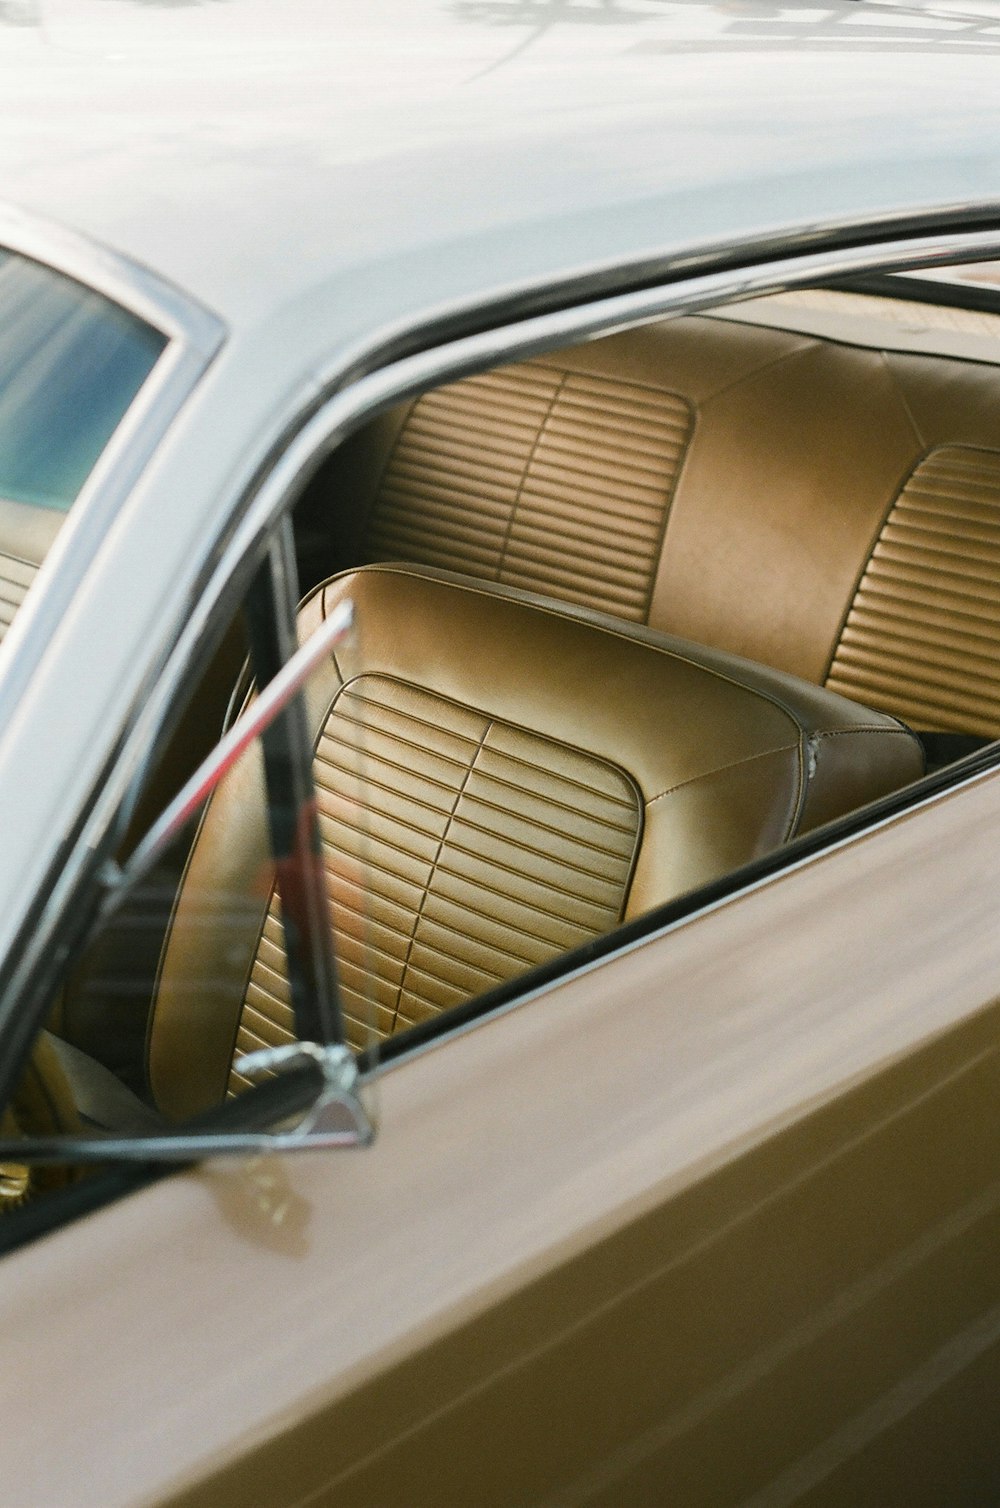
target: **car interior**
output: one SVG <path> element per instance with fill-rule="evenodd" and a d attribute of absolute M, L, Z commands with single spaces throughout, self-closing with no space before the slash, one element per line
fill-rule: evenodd
<path fill-rule="evenodd" d="M 996 401 L 1000 318 L 972 291 L 926 280 L 881 278 L 876 289 L 809 288 L 636 328 L 441 386 L 377 418 L 348 439 L 315 475 L 294 510 L 305 636 L 349 595 L 365 628 L 358 657 L 347 674 L 334 657 L 307 690 L 321 838 L 349 1028 L 374 995 L 375 1035 L 387 1039 L 909 783 L 1000 735 L 1000 413 Z M 174 1121 L 246 1087 L 233 1065 L 240 1053 L 294 1038 L 277 894 L 253 883 L 269 857 L 260 767 L 251 763 L 223 782 L 167 887 L 171 903 L 122 939 L 99 938 L 68 983 L 53 1022 L 58 1038 L 96 1058 Z M 221 729 L 243 646 L 235 640 L 197 695 L 162 767 L 174 788 Z M 7 504 L 0 514 L 4 611 L 10 616 L 48 542 L 35 510 Z M 220 892 L 248 898 L 214 927 Z"/>

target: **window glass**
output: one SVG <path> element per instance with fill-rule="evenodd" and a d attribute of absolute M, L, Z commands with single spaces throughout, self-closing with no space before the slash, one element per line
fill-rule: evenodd
<path fill-rule="evenodd" d="M 302 926 L 306 877 L 289 865 L 288 852 L 301 841 L 325 893 L 326 916 L 338 942 L 344 1035 L 355 1050 L 369 1046 L 367 912 L 357 870 L 366 860 L 367 829 L 358 790 L 365 753 L 364 719 L 334 739 L 327 731 L 328 711 L 340 703 L 356 654 L 354 629 L 312 671 L 302 691 L 304 762 L 297 772 L 284 718 L 279 717 L 229 766 L 203 812 L 194 814 L 150 870 L 143 872 L 102 934 L 64 1002 L 64 1016 L 89 1024 L 87 1047 L 106 1056 L 110 1047 L 122 1054 L 117 1067 L 138 1087 L 145 1071 L 155 1096 L 180 1112 L 208 1109 L 213 1099 L 190 1085 L 215 1081 L 200 1062 L 189 1062 L 185 1042 L 216 1040 L 221 1055 L 212 1072 L 224 1072 L 228 1091 L 247 1087 L 238 1073 L 230 1074 L 232 1056 L 293 1040 L 296 1034 L 284 931 L 286 917 Z M 192 723 L 222 724 L 226 714 L 220 676 L 209 673 L 202 681 L 152 780 L 143 807 L 151 813 L 173 796 L 190 773 Z M 138 1029 L 120 1015 L 112 1023 L 107 1010 L 117 1001 L 139 1016 Z M 257 705 L 247 666 L 243 672 L 243 715 Z M 126 869 L 137 847 L 131 834 L 123 842 L 119 856 Z M 296 786 L 296 775 L 308 772 L 311 762 L 316 794 Z M 153 1000 L 159 1013 L 156 1032 L 147 1030 L 146 1007 Z M 161 1047 L 177 1037 L 176 1064 L 162 1069 L 171 1052 Z M 137 1050 L 148 1058 L 138 1072 L 127 1056 Z M 231 660 L 231 642 L 219 654 Z M 336 848 L 336 866 L 326 856 Z"/>
<path fill-rule="evenodd" d="M 0 498 L 60 511 L 68 509 L 165 346 L 165 337 L 101 295 L 33 261 L 0 250 Z"/>
<path fill-rule="evenodd" d="M 370 1054 L 376 1040 L 376 946 L 365 874 L 370 866 L 368 816 L 362 790 L 368 724 L 353 695 L 358 635 L 353 627 L 330 641 L 290 706 L 228 759 L 207 800 L 182 802 L 180 818 L 148 862 L 150 825 L 185 789 L 194 769 L 192 730 L 223 725 L 235 675 L 242 686 L 242 716 L 255 711 L 259 700 L 246 666 L 240 677 L 233 647 L 246 642 L 234 628 L 196 689 L 148 781 L 131 827 L 119 844 L 114 861 L 123 879 L 104 893 L 104 917 L 91 924 L 55 996 L 43 1031 L 0 1126 L 0 1136 L 165 1135 L 189 1120 L 220 1110 L 277 1075 L 267 1064 L 246 1067 L 248 1056 L 302 1042 L 341 1043 L 353 1054 Z M 20 1166 L 13 1156 L 0 1165 L 0 1212 L 77 1181 L 101 1162 L 76 1155 L 53 1168 Z M 334 1104 L 332 1130 L 352 1133 L 352 1115 Z M 374 1119 L 373 1090 L 361 1089 L 366 1126 Z M 327 726 L 331 707 L 349 703 L 334 732 Z M 227 730 L 231 742 L 240 729 L 237 717 Z M 255 1129 L 277 1129 L 272 1117 Z M 307 774 L 315 770 L 315 799 Z"/>

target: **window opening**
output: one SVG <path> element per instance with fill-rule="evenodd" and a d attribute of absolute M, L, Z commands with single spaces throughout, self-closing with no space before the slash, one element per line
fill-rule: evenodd
<path fill-rule="evenodd" d="M 309 693 L 266 729 L 258 751 L 280 906 L 263 921 L 268 948 L 282 934 L 291 1027 L 255 1041 L 252 1011 L 234 1023 L 237 1090 L 276 1068 L 280 1077 L 209 1112 L 211 1126 L 240 1125 L 246 1148 L 261 1129 L 259 1106 L 345 1090 L 326 1051 L 351 1041 L 359 965 L 351 951 L 354 904 L 369 905 L 373 1036 L 432 1032 L 474 1002 L 600 947 L 623 926 L 719 885 L 788 843 L 906 788 L 924 769 L 918 741 L 894 717 L 915 664 L 926 679 L 940 662 L 949 625 L 908 610 L 916 646 L 880 632 L 871 604 L 880 571 L 892 579 L 896 529 L 879 464 L 906 493 L 899 514 L 926 511 L 908 403 L 926 426 L 953 421 L 959 384 L 971 395 L 959 432 L 934 436 L 955 485 L 934 519 L 954 572 L 955 541 L 976 538 L 968 569 L 993 568 L 993 546 L 964 526 L 997 506 L 995 450 L 975 394 L 996 383 L 997 363 L 932 350 L 881 351 L 898 318 L 844 339 L 781 296 L 627 332 L 450 384 L 382 416 L 321 468 L 274 540 L 244 608 L 260 704 L 295 652 L 296 552 L 312 587 L 334 570 L 348 573 L 379 652 L 343 675 L 348 720 L 368 717 L 365 773 L 341 826 L 372 819 L 369 873 L 345 878 L 332 914 L 322 859 L 328 839 L 308 770 L 320 747 Z M 941 685 L 941 726 L 920 727 L 925 746 L 945 761 L 980 746 L 996 712 L 991 679 L 959 623 Z M 789 580 L 766 509 L 785 509 L 780 538 L 818 577 L 792 600 L 768 588 Z M 857 665 L 851 702 L 824 687 L 832 639 L 838 663 Z M 871 316 L 842 290 L 827 289 L 822 321 Z M 745 457 L 746 474 L 731 494 L 710 485 L 718 458 Z M 713 363 L 731 374 L 716 406 L 697 379 Z M 992 328 L 971 328 L 964 317 L 950 341 L 992 342 Z M 246 986 L 267 993 L 273 951 Z M 168 897 L 171 907 L 197 867 L 190 856 Z M 421 871 L 418 882 L 391 868 L 389 849 Z M 183 1107 L 199 1147 L 201 1108 Z M 344 498 L 363 500 L 346 528 Z M 841 486 L 837 466 L 865 473 Z M 261 912 L 259 874 L 248 911 Z"/>

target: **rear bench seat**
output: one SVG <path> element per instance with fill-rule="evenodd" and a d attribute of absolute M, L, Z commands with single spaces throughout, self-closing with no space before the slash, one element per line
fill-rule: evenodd
<path fill-rule="evenodd" d="M 337 562 L 405 560 L 454 570 L 589 606 L 776 667 L 898 716 L 919 730 L 1000 736 L 1000 371 L 985 357 L 1000 360 L 1000 316 L 817 290 L 759 301 L 718 316 L 690 317 L 636 330 L 455 383 L 380 418 L 334 457 L 331 495 L 349 499 Z"/>

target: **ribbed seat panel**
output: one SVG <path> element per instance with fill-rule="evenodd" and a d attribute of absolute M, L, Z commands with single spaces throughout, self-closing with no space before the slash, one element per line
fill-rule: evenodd
<path fill-rule="evenodd" d="M 5 554 L 0 554 L 0 640 L 2 640 L 37 573 L 37 566 Z"/>
<path fill-rule="evenodd" d="M 320 825 L 349 1037 L 362 1046 L 373 1030 L 382 1039 L 613 927 L 622 915 L 640 832 L 641 804 L 637 788 L 623 772 L 600 760 L 389 677 L 373 675 L 357 679 L 339 695 L 322 734 L 314 763 Z M 294 1039 L 278 904 L 275 897 L 269 909 L 240 1019 L 236 1054 Z M 246 1084 L 233 1072 L 230 1090 Z"/>
<path fill-rule="evenodd" d="M 932 452 L 913 472 L 888 516 L 861 579 L 825 682 L 830 689 L 897 715 L 918 729 L 1000 735 L 1000 453 L 961 446 L 944 446 Z"/>
<path fill-rule="evenodd" d="M 683 398 L 655 388 L 530 362 L 477 376 L 424 395 L 412 410 L 391 454 L 373 512 L 367 550 L 370 560 L 405 560 L 456 570 L 643 621 L 647 615 L 669 504 L 691 429 L 691 411 Z"/>

